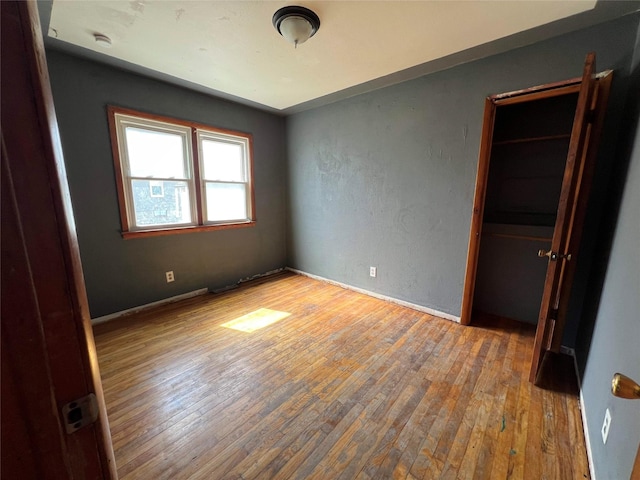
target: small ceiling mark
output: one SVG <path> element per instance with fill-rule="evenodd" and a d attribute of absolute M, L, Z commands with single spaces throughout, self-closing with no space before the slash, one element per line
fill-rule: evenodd
<path fill-rule="evenodd" d="M 176 17 L 176 22 L 178 22 L 181 18 L 181 17 L 186 11 L 183 9 L 179 9 L 175 11 Z"/>
<path fill-rule="evenodd" d="M 128 28 L 129 27 L 133 26 L 136 20 L 136 16 L 125 11 L 113 10 L 111 13 L 111 17 L 117 22 Z"/>
<path fill-rule="evenodd" d="M 131 9 L 142 14 L 143 12 L 144 14 L 145 3 L 142 1 L 138 0 L 136 1 L 131 1 L 130 4 Z"/>

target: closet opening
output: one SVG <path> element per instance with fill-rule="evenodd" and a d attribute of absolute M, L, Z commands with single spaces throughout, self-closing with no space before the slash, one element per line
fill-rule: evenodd
<path fill-rule="evenodd" d="M 478 315 L 492 315 L 537 325 L 547 266 L 546 257 L 539 257 L 537 252 L 550 250 L 578 94 L 572 93 L 555 97 L 497 107 L 496 112 L 488 174 L 471 321 Z"/>

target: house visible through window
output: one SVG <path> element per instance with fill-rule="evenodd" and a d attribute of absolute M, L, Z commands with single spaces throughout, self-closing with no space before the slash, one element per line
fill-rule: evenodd
<path fill-rule="evenodd" d="M 254 214 L 252 178 L 252 144 L 250 135 L 113 107 L 108 108 L 120 206 L 122 228 L 124 237 L 252 225 L 255 221 Z"/>
<path fill-rule="evenodd" d="M 164 197 L 164 182 L 160 181 L 151 181 L 149 182 L 150 186 L 150 196 L 153 197 Z"/>

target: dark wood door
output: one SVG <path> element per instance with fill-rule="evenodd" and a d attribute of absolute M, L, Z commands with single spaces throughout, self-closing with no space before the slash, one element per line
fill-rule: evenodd
<path fill-rule="evenodd" d="M 640 446 L 639 444 L 634 464 L 630 478 L 630 480 L 640 480 Z"/>
<path fill-rule="evenodd" d="M 2 406 L 2 478 L 40 479 L 45 478 L 75 478 L 90 479 L 117 478 L 89 315 L 69 194 L 50 88 L 36 3 L 3 1 L 1 5 L 2 157 L 1 184 L 2 218 L 1 240 L 2 254 L 2 319 Z M 67 433 L 62 406 L 92 393 L 97 397 L 98 420 L 72 433 Z"/>
<path fill-rule="evenodd" d="M 561 312 L 561 297 L 568 297 L 571 286 L 569 271 L 569 263 L 572 259 L 575 263 L 580 240 L 581 224 L 576 217 L 580 203 L 579 199 L 585 196 L 590 180 L 584 173 L 592 168 L 586 164 L 589 143 L 595 112 L 592 108 L 597 84 L 596 75 L 595 54 L 591 53 L 587 57 L 584 68 L 569 146 L 558 207 L 555 226 L 550 250 L 545 252 L 548 262 L 537 328 L 530 372 L 530 381 L 535 382 L 545 351 L 551 349 L 554 335 L 559 318 L 564 318 L 568 304 L 564 304 Z M 561 333 L 559 328 L 557 336 Z"/>

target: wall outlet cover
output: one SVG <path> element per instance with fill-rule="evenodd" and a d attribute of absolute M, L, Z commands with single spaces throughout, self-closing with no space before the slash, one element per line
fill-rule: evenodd
<path fill-rule="evenodd" d="M 603 444 L 606 444 L 608 436 L 610 430 L 611 420 L 611 416 L 610 411 L 607 407 L 605 414 L 603 425 L 601 431 L 602 436 Z"/>

